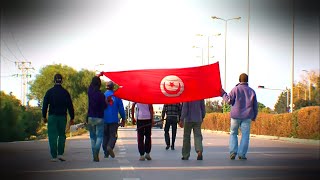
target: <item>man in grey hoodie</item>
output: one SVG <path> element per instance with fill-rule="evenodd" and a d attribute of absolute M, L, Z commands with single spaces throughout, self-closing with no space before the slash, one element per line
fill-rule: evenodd
<path fill-rule="evenodd" d="M 239 77 L 239 83 L 233 88 L 228 95 L 222 88 L 221 93 L 222 98 L 225 102 L 231 105 L 231 109 L 230 116 L 231 116 L 230 135 L 229 149 L 230 153 L 230 159 L 234 160 L 237 155 L 239 159 L 246 160 L 246 154 L 248 150 L 250 133 L 251 121 L 255 121 L 258 113 L 258 107 L 257 98 L 254 90 L 248 86 L 248 74 L 242 73 Z M 238 147 L 238 130 L 240 128 L 242 133 L 239 148 Z"/>
<path fill-rule="evenodd" d="M 191 141 L 190 137 L 191 133 L 191 130 L 193 130 L 194 136 L 194 142 L 195 150 L 197 153 L 197 160 L 202 160 L 203 158 L 202 151 L 203 153 L 203 148 L 202 141 L 203 139 L 201 131 L 201 125 L 205 116 L 205 104 L 204 100 L 199 100 L 195 101 L 187 102 L 183 103 L 182 108 L 179 125 L 182 129 L 184 127 L 183 139 L 182 156 L 181 160 L 188 160 L 190 156 L 191 145 Z"/>

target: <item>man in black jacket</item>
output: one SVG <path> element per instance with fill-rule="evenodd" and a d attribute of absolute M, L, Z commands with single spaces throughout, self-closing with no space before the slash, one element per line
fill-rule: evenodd
<path fill-rule="evenodd" d="M 57 73 L 54 77 L 54 81 L 55 85 L 47 91 L 44 97 L 42 111 L 43 122 L 47 123 L 48 135 L 50 150 L 52 159 L 50 160 L 54 162 L 58 160 L 62 161 L 66 161 L 63 157 L 65 146 L 66 136 L 65 132 L 67 123 L 67 109 L 70 116 L 70 125 L 74 124 L 73 119 L 74 121 L 74 110 L 71 98 L 69 92 L 61 86 L 62 82 L 62 75 Z M 49 107 L 48 120 L 47 117 L 47 110 Z"/>
<path fill-rule="evenodd" d="M 166 145 L 166 150 L 168 150 L 170 146 L 170 137 L 169 133 L 170 125 L 172 128 L 172 137 L 171 146 L 171 150 L 172 150 L 176 149 L 174 147 L 176 136 L 177 128 L 177 124 L 179 121 L 181 113 L 181 104 L 179 103 L 175 103 L 177 104 L 166 104 L 163 106 L 162 115 L 162 119 L 163 121 L 166 115 L 166 121 L 164 129 L 164 134 Z"/>

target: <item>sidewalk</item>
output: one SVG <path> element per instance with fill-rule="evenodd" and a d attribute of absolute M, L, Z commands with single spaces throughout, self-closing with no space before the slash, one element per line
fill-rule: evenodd
<path fill-rule="evenodd" d="M 306 139 L 291 138 L 285 137 L 274 136 L 262 135 L 251 134 L 250 136 L 251 138 L 255 138 L 271 140 L 285 141 L 295 143 L 311 145 L 318 145 L 320 148 L 320 140 Z M 216 131 L 204 129 L 204 131 L 215 133 L 222 134 L 229 134 L 229 132 L 220 131 Z"/>

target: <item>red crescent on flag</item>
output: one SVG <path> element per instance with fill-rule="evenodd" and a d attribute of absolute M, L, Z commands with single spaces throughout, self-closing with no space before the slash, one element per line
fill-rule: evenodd
<path fill-rule="evenodd" d="M 172 91 L 168 90 L 165 86 L 165 82 L 163 82 L 163 88 L 165 92 L 171 95 L 175 95 L 179 93 L 181 88 L 181 84 L 179 82 L 179 85 L 177 89 L 178 90 Z"/>

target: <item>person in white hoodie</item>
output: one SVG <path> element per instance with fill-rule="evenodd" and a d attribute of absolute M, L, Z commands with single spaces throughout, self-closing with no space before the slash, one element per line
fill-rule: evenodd
<path fill-rule="evenodd" d="M 140 155 L 139 161 L 144 161 L 145 159 L 149 160 L 153 160 L 152 159 L 150 155 L 152 143 L 151 145 L 151 130 L 154 124 L 153 108 L 152 104 L 133 103 L 132 107 L 131 108 L 131 114 L 133 122 L 133 124 L 137 124 L 137 134 L 138 148 Z M 135 112 L 135 106 L 137 106 L 137 110 L 136 115 L 137 121 L 134 116 Z"/>

